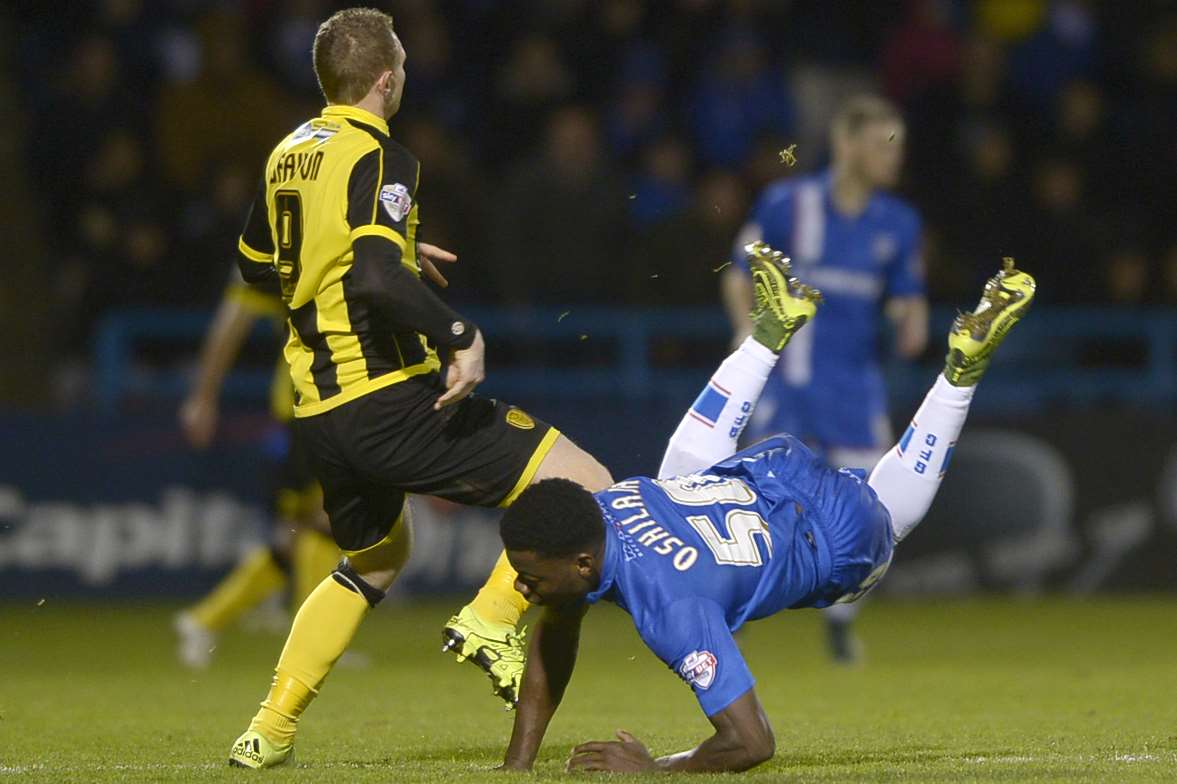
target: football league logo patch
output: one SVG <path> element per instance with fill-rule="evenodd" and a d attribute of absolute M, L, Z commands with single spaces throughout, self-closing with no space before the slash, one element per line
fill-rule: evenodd
<path fill-rule="evenodd" d="M 412 199 L 405 185 L 397 183 L 383 186 L 379 195 L 379 200 L 390 217 L 396 222 L 401 222 L 412 208 Z"/>
<path fill-rule="evenodd" d="M 509 425 L 522 430 L 529 430 L 535 428 L 535 421 L 527 414 L 521 410 L 513 407 L 506 415 L 506 420 Z"/>
<path fill-rule="evenodd" d="M 679 672 L 684 680 L 702 690 L 707 690 L 713 682 L 717 671 L 717 658 L 709 651 L 693 651 L 685 657 L 680 665 Z"/>

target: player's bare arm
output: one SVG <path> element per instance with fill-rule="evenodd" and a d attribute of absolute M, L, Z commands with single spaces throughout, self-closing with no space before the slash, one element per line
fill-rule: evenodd
<path fill-rule="evenodd" d="M 211 443 L 219 417 L 219 399 L 222 382 L 259 315 L 256 311 L 246 306 L 239 298 L 226 295 L 221 301 L 202 348 L 195 381 L 190 392 L 181 405 L 179 416 L 184 433 L 190 444 L 199 449 L 204 449 Z"/>
<path fill-rule="evenodd" d="M 579 604 L 560 609 L 547 608 L 535 628 L 530 644 L 525 672 L 511 738 L 502 768 L 512 770 L 530 770 L 535 759 L 550 721 L 561 701 L 575 666 L 581 625 L 587 606 Z"/>
<path fill-rule="evenodd" d="M 437 267 L 437 263 L 455 263 L 458 259 L 456 254 L 428 243 L 418 242 L 417 247 L 418 259 L 423 272 L 428 278 L 441 288 L 448 288 L 449 283 L 442 272 Z"/>
<path fill-rule="evenodd" d="M 741 772 L 771 759 L 775 752 L 775 741 L 770 724 L 754 690 L 750 689 L 727 708 L 708 718 L 716 730 L 713 735 L 693 749 L 655 759 L 643 743 L 624 730 L 618 730 L 616 741 L 592 741 L 575 746 L 568 763 L 569 771 L 634 772 L 664 771 L 669 772 Z"/>
<path fill-rule="evenodd" d="M 888 301 L 886 309 L 887 315 L 895 326 L 896 350 L 903 359 L 914 359 L 920 356 L 927 347 L 928 336 L 929 307 L 925 297 L 921 295 L 896 297 Z"/>
<path fill-rule="evenodd" d="M 721 297 L 732 328 L 733 338 L 733 345 L 738 345 L 752 332 L 753 324 L 749 314 L 753 309 L 754 305 L 753 287 L 750 278 L 741 270 L 729 267 L 723 271 L 721 279 Z"/>

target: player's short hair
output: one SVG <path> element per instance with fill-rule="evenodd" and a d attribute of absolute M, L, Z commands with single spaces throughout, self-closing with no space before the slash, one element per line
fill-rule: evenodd
<path fill-rule="evenodd" d="M 861 94 L 851 98 L 841 105 L 835 114 L 831 126 L 834 133 L 852 136 L 868 126 L 883 122 L 903 122 L 903 116 L 898 106 L 886 98 L 872 94 Z"/>
<path fill-rule="evenodd" d="M 394 29 L 392 16 L 379 10 L 368 8 L 349 8 L 336 13 L 320 25 L 313 43 L 313 65 L 322 93 L 330 103 L 353 104 L 364 98 L 382 73 L 393 69 L 396 64 L 397 48 L 393 41 Z"/>
<path fill-rule="evenodd" d="M 602 514 L 595 497 L 581 485 L 566 479 L 555 478 L 544 480 L 524 490 L 504 514 L 500 523 L 500 535 L 507 550 L 531 551 L 545 557 L 569 556 L 591 550 L 600 544 L 604 536 L 604 524 Z"/>

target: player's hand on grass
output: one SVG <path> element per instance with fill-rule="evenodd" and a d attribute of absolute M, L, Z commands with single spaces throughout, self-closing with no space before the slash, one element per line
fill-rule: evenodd
<path fill-rule="evenodd" d="M 185 436 L 190 444 L 197 449 L 206 449 L 211 442 L 216 429 L 219 416 L 217 401 L 200 395 L 194 395 L 187 398 L 181 406 L 179 413 L 180 424 Z"/>
<path fill-rule="evenodd" d="M 453 263 L 457 261 L 457 255 L 429 243 L 417 242 L 417 255 L 423 273 L 432 281 L 441 288 L 448 288 L 448 281 L 436 266 L 440 263 Z"/>
<path fill-rule="evenodd" d="M 445 383 L 447 390 L 434 404 L 434 409 L 439 410 L 460 401 L 472 393 L 477 385 L 485 379 L 484 363 L 485 345 L 480 331 L 476 331 L 473 343 L 468 348 L 452 351 L 446 372 Z"/>
<path fill-rule="evenodd" d="M 624 730 L 617 730 L 617 741 L 596 741 L 584 743 L 575 747 L 567 764 L 567 771 L 649 772 L 657 769 L 656 762 L 644 744 Z"/>

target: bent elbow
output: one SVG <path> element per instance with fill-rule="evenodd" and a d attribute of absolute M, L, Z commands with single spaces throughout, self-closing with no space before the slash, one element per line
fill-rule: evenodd
<path fill-rule="evenodd" d="M 766 728 L 766 733 L 748 741 L 744 745 L 744 751 L 746 762 L 745 769 L 755 767 L 772 759 L 776 751 L 775 739 L 771 729 Z"/>
<path fill-rule="evenodd" d="M 775 755 L 775 741 L 770 738 L 762 744 L 759 744 L 749 751 L 749 767 L 754 767 L 764 763 L 772 759 Z"/>

